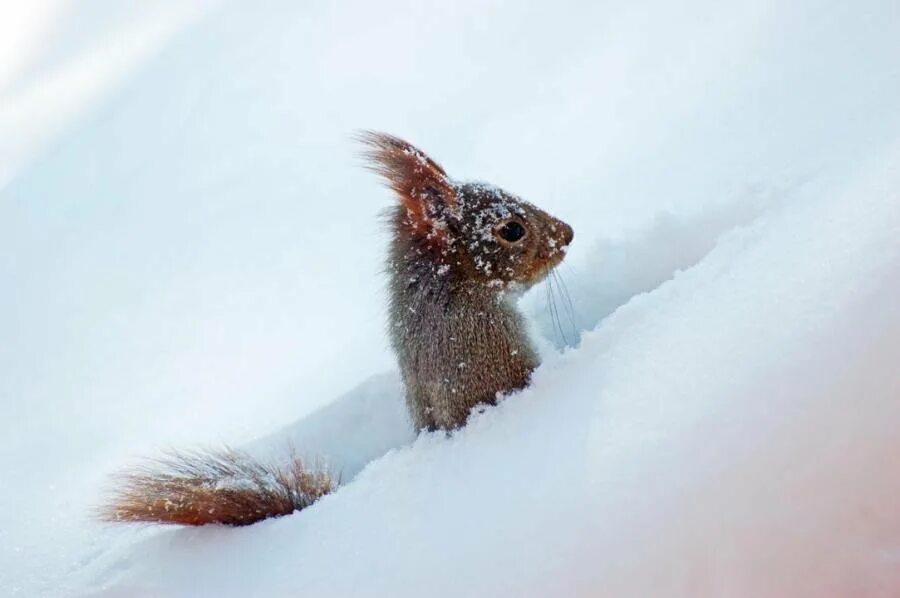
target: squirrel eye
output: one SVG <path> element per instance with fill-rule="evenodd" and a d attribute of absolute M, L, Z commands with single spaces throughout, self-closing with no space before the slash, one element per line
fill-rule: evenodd
<path fill-rule="evenodd" d="M 501 225 L 496 231 L 497 235 L 507 242 L 514 243 L 522 239 L 526 233 L 525 227 L 519 222 L 514 220 L 510 220 Z"/>

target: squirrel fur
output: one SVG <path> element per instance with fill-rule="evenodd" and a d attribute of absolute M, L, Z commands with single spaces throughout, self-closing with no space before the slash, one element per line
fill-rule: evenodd
<path fill-rule="evenodd" d="M 499 397 L 525 387 L 540 361 L 527 336 L 523 319 L 513 302 L 521 292 L 542 279 L 562 260 L 574 234 L 572 227 L 506 191 L 484 183 L 460 183 L 451 179 L 439 164 L 405 140 L 383 133 L 367 132 L 359 136 L 372 169 L 383 177 L 399 202 L 386 214 L 392 236 L 386 271 L 389 279 L 389 335 L 400 369 L 411 419 L 417 430 L 450 430 L 463 426 L 474 405 L 495 403 Z M 101 519 L 118 522 L 146 522 L 191 525 L 211 524 L 244 525 L 303 509 L 337 487 L 326 471 L 310 468 L 296 457 L 285 467 L 259 463 L 240 451 L 171 452 L 118 475 L 110 501 L 100 509 Z"/>

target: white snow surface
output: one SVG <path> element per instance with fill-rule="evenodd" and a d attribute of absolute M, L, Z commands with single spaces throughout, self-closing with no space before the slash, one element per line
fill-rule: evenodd
<path fill-rule="evenodd" d="M 0 6 L 16 35 L 0 44 L 22 53 L 0 59 L 0 396 L 0 596 L 900 596 L 900 177 L 900 12 L 896 2 L 645 2 L 273 3 L 148 2 L 138 8 L 105 0 L 88 5 L 62 1 Z M 411 139 L 454 175 L 497 183 L 572 224 L 577 235 L 561 270 L 571 303 L 555 281 L 555 312 L 542 285 L 520 301 L 544 359 L 529 388 L 478 414 L 454 434 L 412 434 L 385 334 L 382 258 L 387 240 L 376 215 L 392 200 L 354 156 L 353 131 L 379 128 Z M 164 528 L 99 524 L 92 516 L 114 470 L 162 448 L 222 445 L 278 460 L 295 450 L 340 474 L 342 488 L 301 513 L 245 527 Z"/>

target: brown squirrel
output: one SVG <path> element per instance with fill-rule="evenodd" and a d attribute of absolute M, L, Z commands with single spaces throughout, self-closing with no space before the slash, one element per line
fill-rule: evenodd
<path fill-rule="evenodd" d="M 385 133 L 368 132 L 360 135 L 373 170 L 382 175 L 399 200 L 387 215 L 392 236 L 388 262 L 391 339 L 406 390 L 406 401 L 416 430 L 450 430 L 463 426 L 474 405 L 495 403 L 500 396 L 524 388 L 540 360 L 528 339 L 522 317 L 512 301 L 518 293 L 541 280 L 562 260 L 574 234 L 570 226 L 504 190 L 482 183 L 458 183 L 449 178 L 441 166 L 408 142 Z M 172 453 L 121 474 L 113 496 L 100 515 L 107 521 L 146 522 L 198 525 L 213 523 L 243 525 L 302 509 L 333 490 L 336 485 L 326 471 L 310 470 L 297 458 L 284 468 L 262 464 L 243 453 L 227 450 L 216 452 Z"/>

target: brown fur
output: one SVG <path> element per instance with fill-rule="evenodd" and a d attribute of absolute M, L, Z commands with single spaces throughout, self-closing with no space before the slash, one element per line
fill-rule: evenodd
<path fill-rule="evenodd" d="M 449 178 L 442 167 L 408 142 L 388 134 L 369 132 L 359 137 L 368 149 L 366 156 L 396 195 L 399 203 L 387 214 L 392 236 L 388 265 L 390 293 L 390 335 L 405 386 L 408 409 L 417 429 L 453 429 L 463 425 L 474 405 L 493 403 L 501 396 L 526 387 L 538 360 L 514 301 L 518 293 L 544 278 L 563 258 L 574 233 L 568 225 L 504 190 L 480 183 L 458 183 Z M 100 514 L 107 521 L 202 525 L 211 523 L 246 525 L 262 519 L 286 515 L 307 506 L 331 491 L 335 485 L 326 472 L 307 469 L 299 459 L 282 468 L 261 464 L 242 453 L 228 450 L 217 452 L 173 453 L 120 474 L 114 496 Z M 504 237 L 504 232 L 513 223 L 525 233 L 514 241 Z"/>
<path fill-rule="evenodd" d="M 390 281 L 390 335 L 404 381 L 408 408 L 417 429 L 452 429 L 463 425 L 474 405 L 495 403 L 498 397 L 525 387 L 539 360 L 529 340 L 515 302 L 517 294 L 544 278 L 563 258 L 574 233 L 570 226 L 506 191 L 481 183 L 459 183 L 450 179 L 439 165 L 411 144 L 392 136 L 369 132 L 363 139 L 372 149 L 368 155 L 401 202 L 387 215 L 393 238 L 387 268 Z M 519 241 L 509 242 L 498 235 L 501 228 L 513 220 L 527 232 Z"/>
<path fill-rule="evenodd" d="M 190 525 L 202 525 L 214 523 L 239 526 L 250 524 L 262 519 L 286 515 L 308 506 L 332 490 L 334 484 L 326 472 L 308 470 L 302 461 L 295 458 L 285 467 L 263 464 L 238 451 L 227 449 L 219 451 L 195 452 L 172 452 L 161 458 L 148 461 L 118 475 L 115 493 L 100 513 L 100 519 L 112 522 L 145 522 Z"/>
<path fill-rule="evenodd" d="M 394 136 L 369 131 L 363 133 L 357 138 L 369 148 L 365 155 L 368 159 L 372 170 L 383 176 L 397 196 L 406 216 L 403 221 L 403 234 L 418 239 L 429 248 L 442 249 L 446 244 L 445 232 L 433 225 L 438 214 L 434 208 L 439 197 L 452 197 L 452 184 L 442 167 L 429 157 L 410 144 Z"/>

